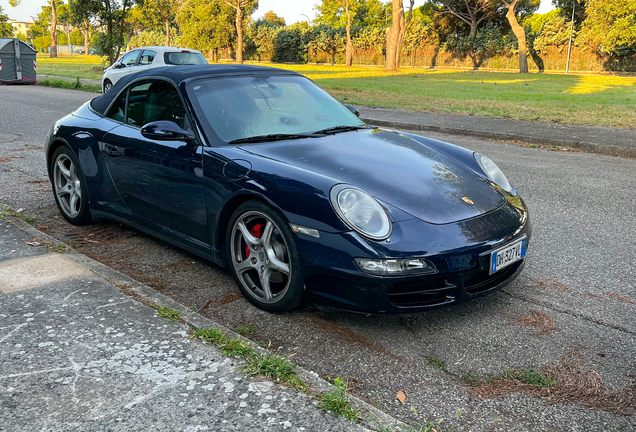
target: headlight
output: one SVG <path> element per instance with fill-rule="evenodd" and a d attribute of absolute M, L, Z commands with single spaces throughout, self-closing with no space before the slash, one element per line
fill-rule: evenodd
<path fill-rule="evenodd" d="M 391 232 L 391 224 L 387 213 L 377 200 L 362 190 L 343 184 L 334 186 L 330 193 L 330 199 L 335 210 L 345 223 L 353 229 L 363 235 L 375 240 L 379 240 L 387 238 Z"/>
<path fill-rule="evenodd" d="M 491 160 L 489 158 L 478 153 L 475 153 L 475 158 L 478 163 L 482 169 L 488 176 L 491 180 L 503 189 L 509 193 L 514 194 L 513 189 L 511 185 L 504 174 L 498 166 Z"/>
<path fill-rule="evenodd" d="M 434 264 L 425 258 L 390 259 L 377 259 L 355 258 L 354 260 L 360 269 L 365 273 L 382 276 L 392 276 L 420 274 L 428 274 L 437 273 L 437 269 Z"/>

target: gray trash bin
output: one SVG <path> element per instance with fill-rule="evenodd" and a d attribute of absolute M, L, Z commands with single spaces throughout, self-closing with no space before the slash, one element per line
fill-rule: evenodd
<path fill-rule="evenodd" d="M 37 67 L 36 60 L 37 51 L 32 48 L 24 42 L 18 39 L 0 38 L 0 84 L 36 84 L 36 71 Z"/>

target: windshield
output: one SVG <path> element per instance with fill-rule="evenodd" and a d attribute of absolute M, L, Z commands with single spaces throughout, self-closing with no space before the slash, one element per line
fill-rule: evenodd
<path fill-rule="evenodd" d="M 164 53 L 164 63 L 171 65 L 199 65 L 208 64 L 207 60 L 199 53 L 194 53 L 187 51 L 182 52 L 168 52 Z"/>
<path fill-rule="evenodd" d="M 342 126 L 361 127 L 365 126 L 355 115 L 326 92 L 303 76 L 277 75 L 256 75 L 202 79 L 191 82 L 188 87 L 190 97 L 204 123 L 204 127 L 210 127 L 225 143 L 257 136 L 306 134 Z"/>

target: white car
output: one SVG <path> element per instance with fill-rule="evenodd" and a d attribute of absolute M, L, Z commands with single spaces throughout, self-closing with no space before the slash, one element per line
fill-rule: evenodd
<path fill-rule="evenodd" d="M 198 51 L 189 49 L 172 47 L 142 47 L 130 51 L 121 57 L 108 68 L 104 72 L 102 79 L 102 90 L 105 94 L 116 82 L 124 76 L 148 69 L 153 68 L 174 65 L 199 65 L 208 63 L 204 56 Z"/>

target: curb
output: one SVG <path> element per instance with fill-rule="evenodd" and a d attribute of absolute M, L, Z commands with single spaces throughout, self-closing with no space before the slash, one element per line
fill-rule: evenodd
<path fill-rule="evenodd" d="M 116 286 L 135 301 L 145 300 L 182 313 L 181 317 L 186 324 L 195 328 L 215 328 L 234 338 L 240 338 L 247 341 L 257 352 L 264 354 L 272 354 L 268 350 L 211 319 L 204 317 L 191 309 L 160 293 L 148 286 L 79 252 L 65 243 L 37 229 L 18 218 L 13 216 L 5 217 L 5 219 L 32 236 L 45 240 L 53 245 L 66 247 L 63 252 L 76 262 Z M 362 425 L 350 422 L 344 418 L 339 420 L 349 431 L 357 431 L 361 428 L 366 431 L 377 430 L 389 430 L 397 432 L 405 432 L 411 430 L 409 426 L 348 392 L 348 399 L 352 406 L 360 412 L 360 418 Z M 299 377 L 307 383 L 311 391 L 318 393 L 328 392 L 336 389 L 333 385 L 320 377 L 317 373 L 297 365 L 296 369 Z"/>
<path fill-rule="evenodd" d="M 548 145 L 560 147 L 568 147 L 582 150 L 586 152 L 618 156 L 636 157 L 636 149 L 631 149 L 623 147 L 576 141 L 571 141 L 555 139 L 526 135 L 521 135 L 497 132 L 480 131 L 458 128 L 446 127 L 422 124 L 391 121 L 371 118 L 361 118 L 362 121 L 370 125 L 405 130 L 437 132 L 452 135 L 459 135 L 485 139 L 491 139 L 507 141 L 518 141 L 531 144 Z"/>

